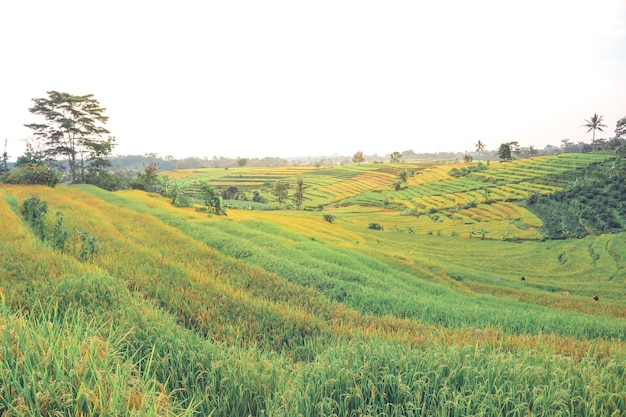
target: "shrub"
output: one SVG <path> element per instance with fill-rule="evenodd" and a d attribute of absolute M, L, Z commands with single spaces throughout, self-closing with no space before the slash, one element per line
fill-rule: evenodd
<path fill-rule="evenodd" d="M 331 213 L 324 213 L 323 216 L 324 220 L 330 223 L 333 223 L 336 217 L 336 216 Z"/>
<path fill-rule="evenodd" d="M 63 215 L 61 211 L 57 211 L 56 216 L 56 220 L 53 228 L 52 237 L 52 243 L 54 248 L 62 252 L 65 251 L 69 238 L 69 232 L 63 225 Z"/>
<path fill-rule="evenodd" d="M 16 167 L 4 178 L 5 182 L 16 184 L 41 184 L 53 187 L 59 183 L 60 177 L 54 170 L 42 164 L 27 164 L 22 166 Z"/>
<path fill-rule="evenodd" d="M 99 247 L 97 237 L 86 232 L 79 232 L 80 234 L 81 245 L 80 256 L 79 254 L 81 260 L 86 261 L 91 259 L 99 253 Z"/>
<path fill-rule="evenodd" d="M 40 199 L 36 196 L 32 196 L 24 201 L 23 206 L 23 213 L 27 222 L 29 223 L 39 238 L 43 241 L 46 237 L 45 222 L 45 218 L 48 208 L 48 204 Z"/>
<path fill-rule="evenodd" d="M 374 230 L 384 230 L 383 226 L 378 223 L 369 221 L 368 228 Z"/>

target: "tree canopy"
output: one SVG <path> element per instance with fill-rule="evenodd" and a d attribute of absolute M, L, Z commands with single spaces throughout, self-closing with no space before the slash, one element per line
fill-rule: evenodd
<path fill-rule="evenodd" d="M 399 163 L 402 157 L 402 154 L 399 152 L 395 151 L 390 154 L 390 162 L 393 163 Z"/>
<path fill-rule="evenodd" d="M 364 155 L 362 151 L 357 151 L 352 157 L 352 159 L 353 163 L 358 164 L 364 162 Z"/>
<path fill-rule="evenodd" d="M 290 184 L 284 181 L 278 181 L 273 184 L 272 192 L 276 198 L 280 206 L 288 196 L 290 188 L 291 188 Z"/>
<path fill-rule="evenodd" d="M 498 153 L 498 155 L 501 161 L 507 161 L 511 160 L 512 156 L 511 151 L 511 147 L 510 143 L 502 143 L 499 148 Z"/>

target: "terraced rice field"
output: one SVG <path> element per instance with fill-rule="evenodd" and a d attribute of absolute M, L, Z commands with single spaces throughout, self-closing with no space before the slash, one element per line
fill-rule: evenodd
<path fill-rule="evenodd" d="M 194 207 L 177 208 L 161 195 L 129 190 L 112 193 L 90 186 L 56 186 L 0 185 L 0 204 L 0 414 L 10 416 L 43 415 L 198 416 L 303 416 L 358 415 L 413 416 L 620 416 L 626 408 L 626 256 L 626 232 L 544 242 L 537 237 L 541 221 L 516 202 L 529 192 L 552 192 L 523 170 L 498 177 L 509 165 L 540 166 L 543 173 L 585 165 L 599 156 L 577 155 L 493 164 L 491 175 L 502 184 L 446 176 L 451 165 L 420 168 L 401 191 L 388 186 L 402 166 L 376 171 L 380 166 L 309 168 L 209 170 L 170 176 L 178 181 L 208 181 L 215 184 L 258 184 L 269 178 L 291 181 L 300 177 L 324 204 L 323 210 L 228 210 L 228 216 L 210 216 Z M 42 235 L 35 232 L 24 212 L 24 203 L 35 195 L 48 207 Z M 84 258 L 84 233 L 96 239 L 99 250 Z M 61 229 L 68 231 L 68 244 L 59 250 L 54 238 Z M 320 191 L 336 185 L 337 195 Z M 347 197 L 333 204 L 340 192 Z"/>

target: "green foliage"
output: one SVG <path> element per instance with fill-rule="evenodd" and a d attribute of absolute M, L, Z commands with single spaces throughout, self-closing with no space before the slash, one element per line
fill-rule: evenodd
<path fill-rule="evenodd" d="M 15 184 L 41 184 L 53 187 L 59 182 L 59 175 L 50 168 L 44 165 L 40 165 L 26 164 L 12 169 L 9 175 L 5 177 L 5 182 Z"/>
<path fill-rule="evenodd" d="M 400 163 L 402 156 L 403 155 L 399 152 L 395 151 L 390 154 L 390 162 L 393 163 Z"/>
<path fill-rule="evenodd" d="M 56 219 L 53 227 L 52 236 L 52 244 L 55 249 L 63 253 L 67 248 L 69 241 L 70 234 L 68 230 L 63 226 L 63 213 L 57 210 L 56 215 Z"/>
<path fill-rule="evenodd" d="M 200 183 L 201 199 L 208 213 L 218 215 L 226 215 L 226 211 L 224 207 L 222 198 L 218 193 L 216 189 L 205 181 Z"/>
<path fill-rule="evenodd" d="M 23 207 L 24 218 L 40 240 L 45 243 L 50 243 L 54 249 L 63 252 L 69 249 L 70 241 L 70 233 L 64 226 L 64 217 L 62 212 L 57 211 L 55 220 L 50 233 L 48 232 L 47 227 L 46 215 L 48 210 L 48 203 L 36 196 L 32 196 L 24 200 Z M 77 231 L 79 235 L 81 244 L 80 250 L 78 255 L 79 259 L 86 261 L 91 259 L 99 253 L 99 248 L 98 241 L 96 236 L 86 232 Z"/>
<path fill-rule="evenodd" d="M 508 161 L 512 159 L 511 148 L 511 144 L 509 143 L 502 143 L 499 148 L 498 151 L 498 155 L 501 161 Z"/>
<path fill-rule="evenodd" d="M 363 162 L 364 162 L 364 155 L 362 151 L 357 151 L 352 157 L 352 162 L 355 164 L 359 164 Z"/>
<path fill-rule="evenodd" d="M 367 229 L 378 230 L 384 230 L 383 226 L 376 222 L 370 221 L 367 227 L 369 228 Z"/>
<path fill-rule="evenodd" d="M 272 192 L 280 206 L 287 199 L 289 192 L 290 188 L 291 188 L 290 184 L 284 181 L 276 181 L 272 187 Z"/>
<path fill-rule="evenodd" d="M 226 200 L 223 202 L 224 208 L 233 209 L 250 210 L 261 211 L 270 211 L 281 210 L 277 206 L 259 202 L 240 200 Z"/>
<path fill-rule="evenodd" d="M 18 157 L 15 167 L 7 174 L 3 176 L 3 181 L 7 183 L 20 184 L 41 184 L 53 187 L 59 182 L 60 178 L 58 174 L 50 167 L 46 161 L 44 152 L 35 151 L 31 145 L 27 143 L 27 149 L 24 155 Z"/>
<path fill-rule="evenodd" d="M 79 232 L 81 246 L 79 254 L 79 258 L 83 261 L 93 260 L 92 259 L 99 254 L 99 245 L 97 237 L 87 232 Z"/>
<path fill-rule="evenodd" d="M 298 210 L 302 209 L 302 205 L 304 200 L 305 200 L 304 192 L 307 187 L 308 189 L 308 186 L 304 184 L 304 182 L 303 178 L 297 178 L 296 180 L 294 192 L 293 197 L 293 202 Z"/>
<path fill-rule="evenodd" d="M 328 213 L 324 213 L 323 216 L 324 220 L 330 223 L 333 223 L 336 217 L 334 214 L 330 213 L 326 212 Z"/>
<path fill-rule="evenodd" d="M 471 165 L 466 167 L 458 168 L 452 168 L 447 174 L 455 178 L 466 177 L 472 173 L 477 172 L 485 171 L 491 169 L 486 165 L 478 164 L 476 165 Z"/>
<path fill-rule="evenodd" d="M 187 190 L 187 186 L 181 186 L 178 181 L 174 180 L 170 180 L 167 176 L 159 176 L 161 184 L 162 190 L 162 195 L 172 200 L 172 204 L 176 207 L 190 207 L 192 203 L 192 199 Z"/>
<path fill-rule="evenodd" d="M 626 171 L 626 162 L 614 159 L 610 159 L 603 162 L 587 166 L 584 170 L 578 171 L 579 177 L 569 186 L 560 191 L 548 195 L 532 194 L 526 199 L 525 204 L 527 208 L 535 213 L 543 222 L 542 230 L 546 239 L 582 238 L 591 232 L 596 234 L 605 233 L 615 233 L 626 230 L 626 210 L 623 197 L 626 193 L 626 183 L 623 176 Z"/>
<path fill-rule="evenodd" d="M 68 162 L 71 182 L 85 182 L 85 160 L 90 170 L 99 170 L 108 164 L 105 157 L 109 155 L 113 148 L 115 141 L 114 137 L 102 138 L 110 132 L 102 126 L 107 122 L 108 117 L 104 115 L 105 110 L 92 95 L 76 96 L 64 92 L 48 91 L 48 97 L 31 99 L 35 104 L 28 110 L 33 114 L 44 118 L 44 123 L 33 123 L 24 125 L 33 130 L 33 135 L 40 144 L 45 147 L 45 154 L 53 159 L 60 157 L 66 157 Z"/>
<path fill-rule="evenodd" d="M 136 178 L 130 183 L 130 188 L 142 190 L 152 192 L 159 192 L 162 190 L 159 186 L 160 181 L 160 177 L 158 174 L 159 166 L 155 163 L 151 163 L 144 167 L 144 173 L 138 173 Z"/>
<path fill-rule="evenodd" d="M 48 206 L 47 202 L 43 201 L 38 197 L 34 195 L 23 201 L 23 211 L 25 219 L 38 237 L 43 241 L 47 238 L 46 227 L 46 215 L 48 210 Z"/>
<path fill-rule="evenodd" d="M 472 200 L 460 206 L 461 209 L 467 209 L 476 207 L 478 203 L 477 204 L 476 200 Z"/>
<path fill-rule="evenodd" d="M 391 186 L 394 191 L 399 191 L 401 188 L 403 184 L 402 180 L 398 179 L 396 179 L 392 182 Z"/>
<path fill-rule="evenodd" d="M 615 134 L 615 138 L 619 141 L 626 141 L 626 116 L 619 119 L 616 123 Z"/>
<path fill-rule="evenodd" d="M 103 169 L 95 170 L 90 168 L 84 176 L 84 182 L 87 184 L 91 184 L 106 190 L 113 191 L 127 189 L 131 187 L 131 180 L 129 173 L 121 172 L 114 172 Z"/>
<path fill-rule="evenodd" d="M 587 133 L 593 130 L 593 134 L 592 141 L 595 141 L 595 134 L 596 130 L 603 132 L 603 128 L 607 128 L 605 127 L 607 126 L 602 123 L 603 119 L 603 116 L 594 113 L 590 118 L 589 120 L 585 119 L 585 125 L 583 125 L 583 126 L 588 128 Z"/>

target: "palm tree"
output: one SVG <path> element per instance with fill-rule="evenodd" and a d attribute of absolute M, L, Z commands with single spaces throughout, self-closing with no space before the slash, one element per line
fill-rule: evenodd
<path fill-rule="evenodd" d="M 477 140 L 479 141 L 475 144 L 476 147 L 476 151 L 478 152 L 479 160 L 479 164 L 480 162 L 480 155 L 483 150 L 484 152 L 485 146 L 485 145 L 481 140 Z"/>
<path fill-rule="evenodd" d="M 590 131 L 594 131 L 593 132 L 592 144 L 595 144 L 595 134 L 596 130 L 603 132 L 603 128 L 604 128 L 608 127 L 602 123 L 603 116 L 601 115 L 594 114 L 589 120 L 585 120 L 586 124 L 581 126 L 588 128 L 587 133 Z"/>
<path fill-rule="evenodd" d="M 297 178 L 296 183 L 295 189 L 293 197 L 293 201 L 298 209 L 299 211 L 302 207 L 302 205 L 305 198 L 304 195 L 304 191 L 307 187 L 304 183 L 303 179 L 301 178 Z"/>

